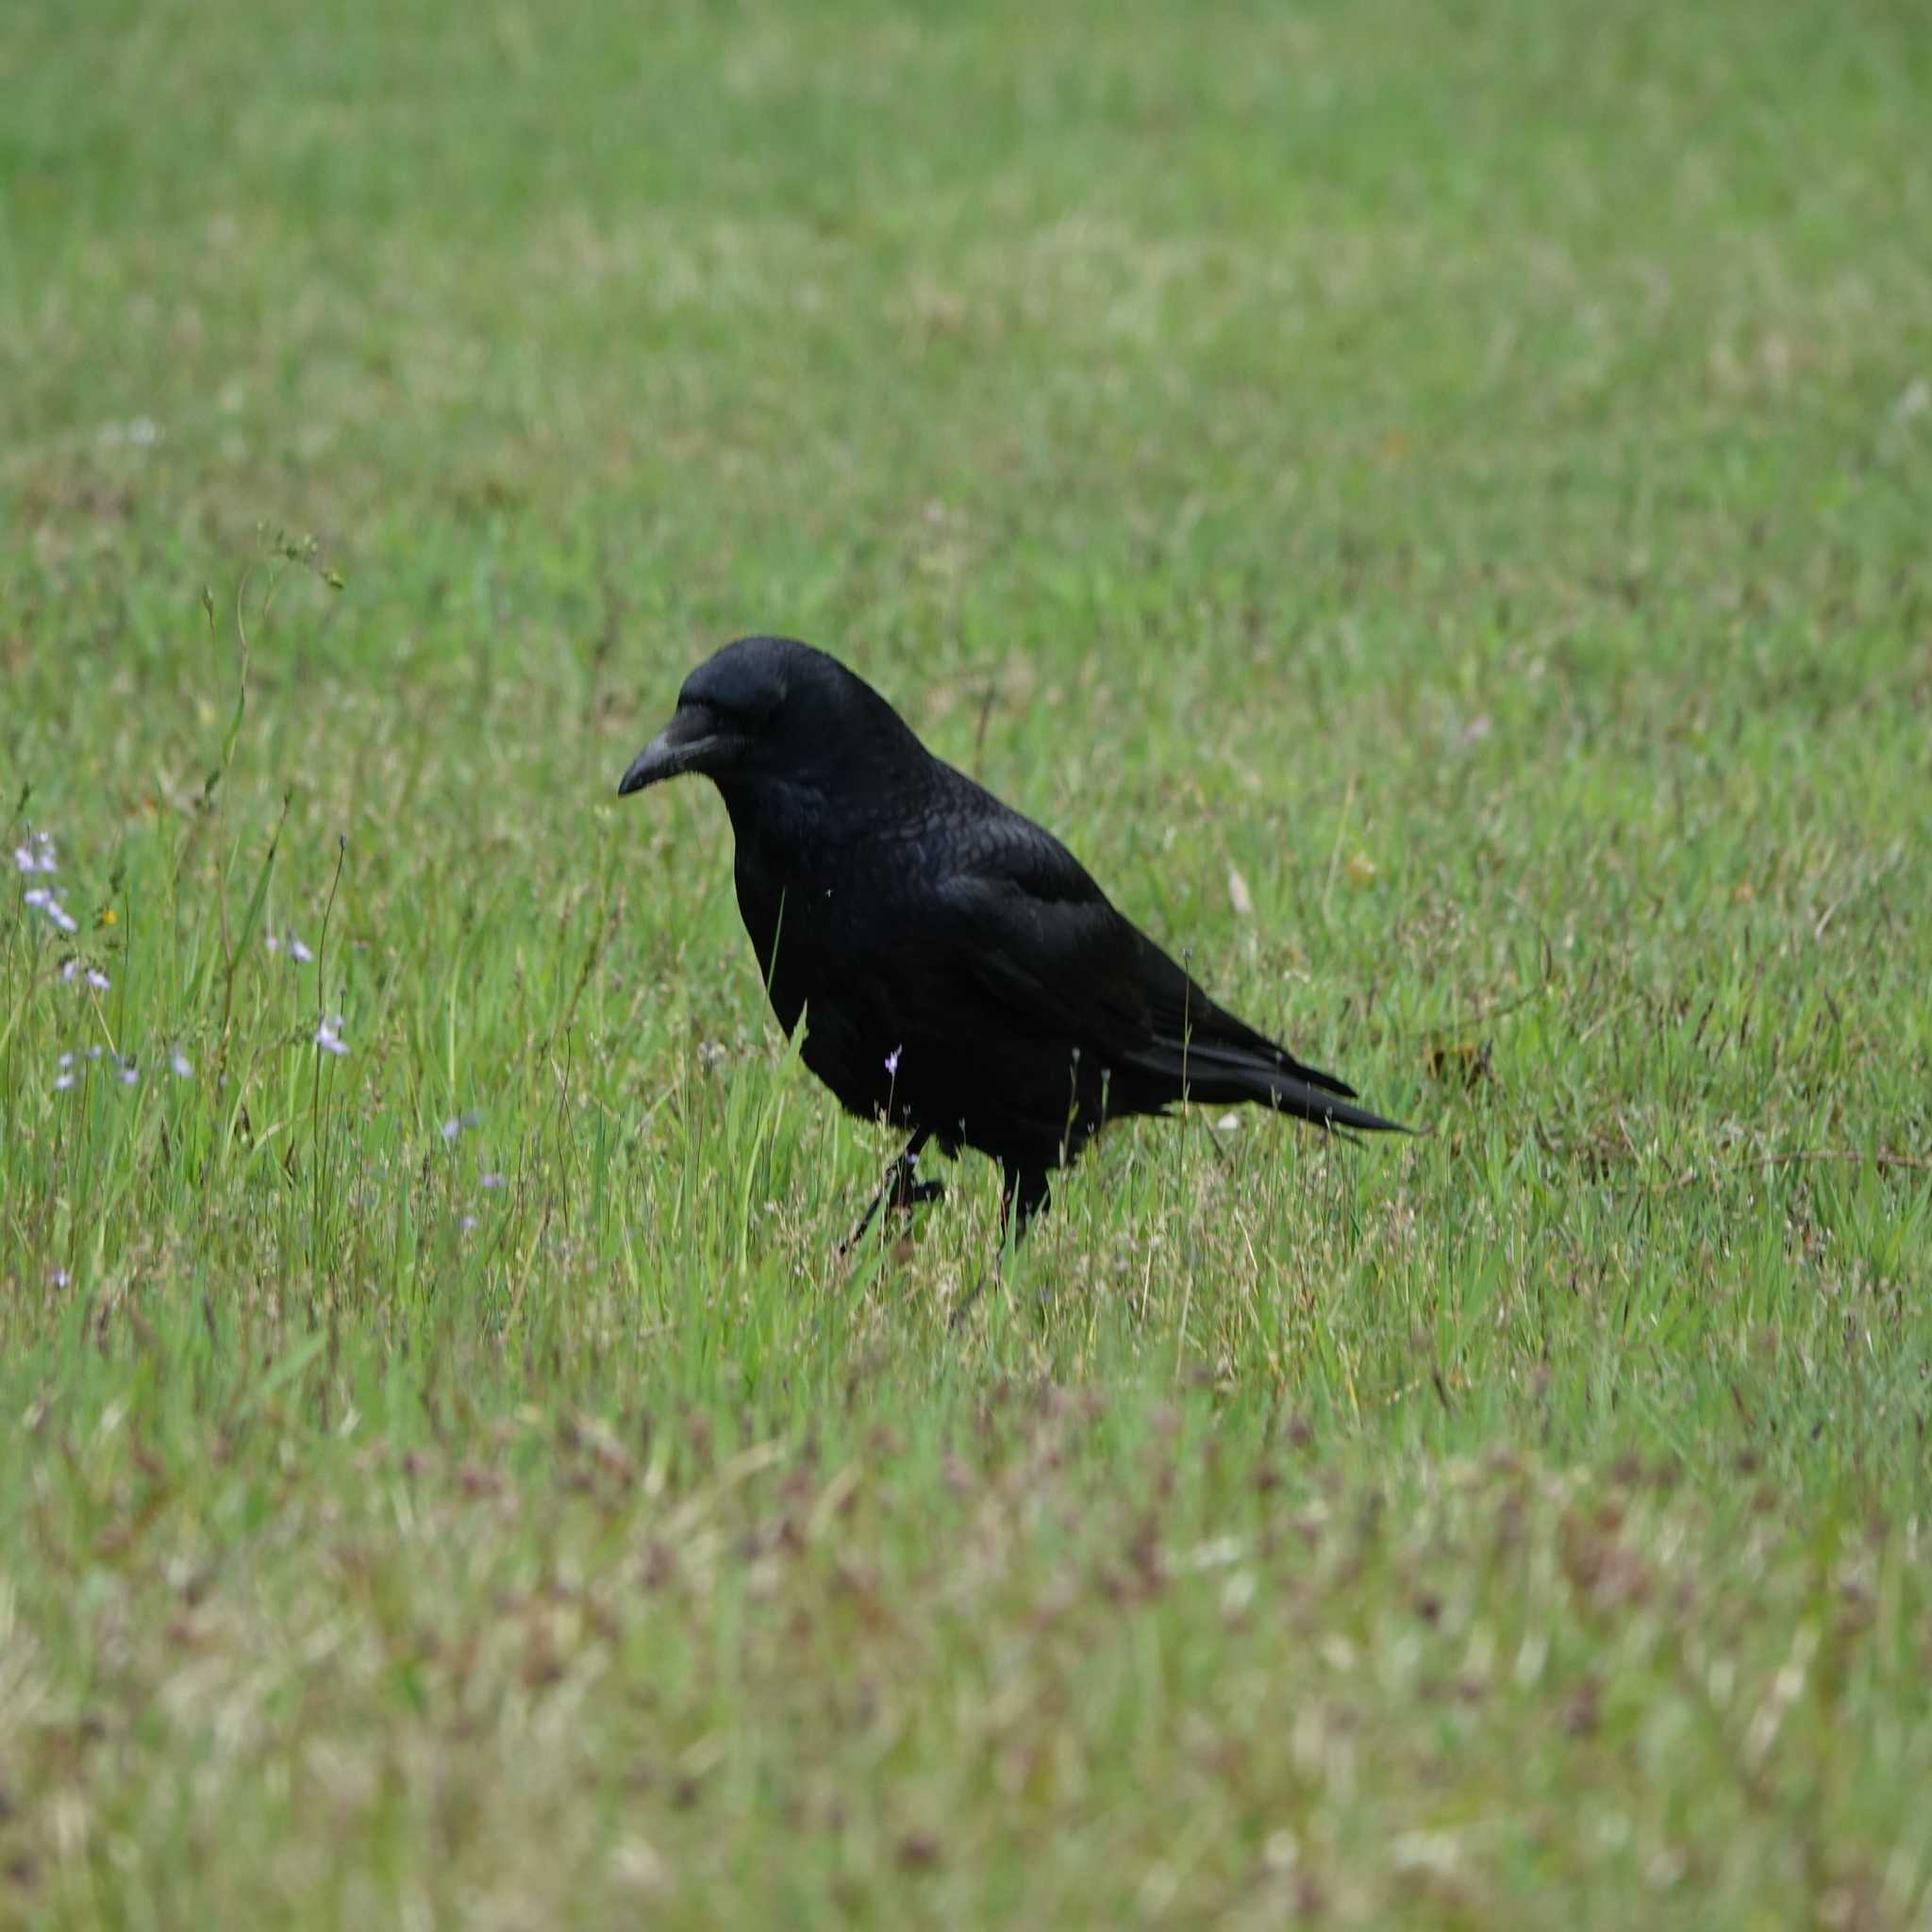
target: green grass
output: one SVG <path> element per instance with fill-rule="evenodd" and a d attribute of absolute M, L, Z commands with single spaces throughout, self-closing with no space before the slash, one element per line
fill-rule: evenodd
<path fill-rule="evenodd" d="M 67 940 L 9 872 L 0 907 L 0 1921 L 56 1925 L 784 1924 L 1907 1926 L 1932 1916 L 1932 35 L 1905 3 L 947 9 L 24 3 L 0 25 L 0 812 L 57 839 Z M 1058 1187 L 1053 1216 L 955 1329 L 996 1241 L 995 1178 L 974 1159 L 905 1241 L 832 1259 L 890 1145 L 837 1111 L 774 1034 L 735 912 L 723 809 L 697 785 L 617 805 L 614 781 L 699 656 L 752 627 L 807 635 L 863 669 L 937 747 L 1063 834 L 1118 898 L 1239 1008 L 1430 1136 L 1351 1150 L 1257 1117 L 1116 1130 Z"/>

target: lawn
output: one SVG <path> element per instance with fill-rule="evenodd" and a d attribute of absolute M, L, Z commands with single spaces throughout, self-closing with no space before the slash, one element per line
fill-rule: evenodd
<path fill-rule="evenodd" d="M 1896 1926 L 1932 1922 L 1932 38 L 1916 0 L 939 8 L 16 0 L 0 20 L 0 1924 L 75 1925 Z M 835 648 L 946 755 L 1064 837 L 1118 900 L 1234 1007 L 1426 1135 L 1353 1147 L 1251 1113 L 1117 1128 L 1057 1188 L 1054 1212 L 956 1324 L 997 1244 L 997 1175 L 969 1156 L 944 1202 L 841 1263 L 833 1252 L 893 1142 L 836 1111 L 771 1022 L 731 894 L 729 826 L 707 787 L 613 794 L 691 663 L 752 628 Z"/>

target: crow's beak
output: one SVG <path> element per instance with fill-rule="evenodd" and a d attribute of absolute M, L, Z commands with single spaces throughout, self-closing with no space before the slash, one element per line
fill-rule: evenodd
<path fill-rule="evenodd" d="M 698 704 L 682 705 L 663 730 L 634 758 L 619 783 L 619 796 L 626 796 L 659 781 L 688 773 L 712 773 L 730 763 L 744 742 L 741 735 L 724 724 L 714 712 Z"/>

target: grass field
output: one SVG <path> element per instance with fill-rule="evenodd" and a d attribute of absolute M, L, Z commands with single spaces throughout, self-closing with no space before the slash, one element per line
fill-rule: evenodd
<path fill-rule="evenodd" d="M 1932 1924 L 1932 31 L 1916 1 L 879 8 L 16 0 L 0 20 L 0 787 L 9 851 L 0 939 L 0 1923 L 59 1925 L 1901 1926 Z M 1357 1150 L 1254 1116 L 1116 1130 L 1058 1189 L 1054 1214 L 955 1329 L 996 1240 L 996 1176 L 973 1158 L 907 1238 L 832 1258 L 891 1142 L 840 1115 L 775 1034 L 730 895 L 728 826 L 707 788 L 612 795 L 691 663 L 755 627 L 838 649 L 947 755 L 1063 835 L 1119 900 L 1237 1008 L 1429 1135 Z"/>

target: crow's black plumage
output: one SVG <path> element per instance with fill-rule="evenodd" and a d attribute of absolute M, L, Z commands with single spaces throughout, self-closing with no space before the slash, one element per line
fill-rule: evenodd
<path fill-rule="evenodd" d="M 1213 1001 L 1176 962 L 1115 909 L 1085 870 L 1053 836 L 930 754 L 883 697 L 834 658 L 796 641 L 753 636 L 724 647 L 688 676 L 672 720 L 623 775 L 622 795 L 686 772 L 708 775 L 721 792 L 735 832 L 737 898 L 777 1017 L 788 1034 L 805 1018 L 804 1062 L 853 1114 L 894 1121 L 913 1136 L 888 1186 L 898 1205 L 937 1197 L 938 1184 L 916 1182 L 913 1166 L 925 1144 L 976 1147 L 1001 1163 L 1006 1208 L 1017 1233 L 1049 1200 L 1049 1171 L 1074 1158 L 1108 1118 L 1164 1112 L 1174 1101 L 1258 1102 L 1321 1125 L 1388 1131 L 1397 1125 L 1355 1104 L 1351 1087 L 1297 1060 Z"/>

